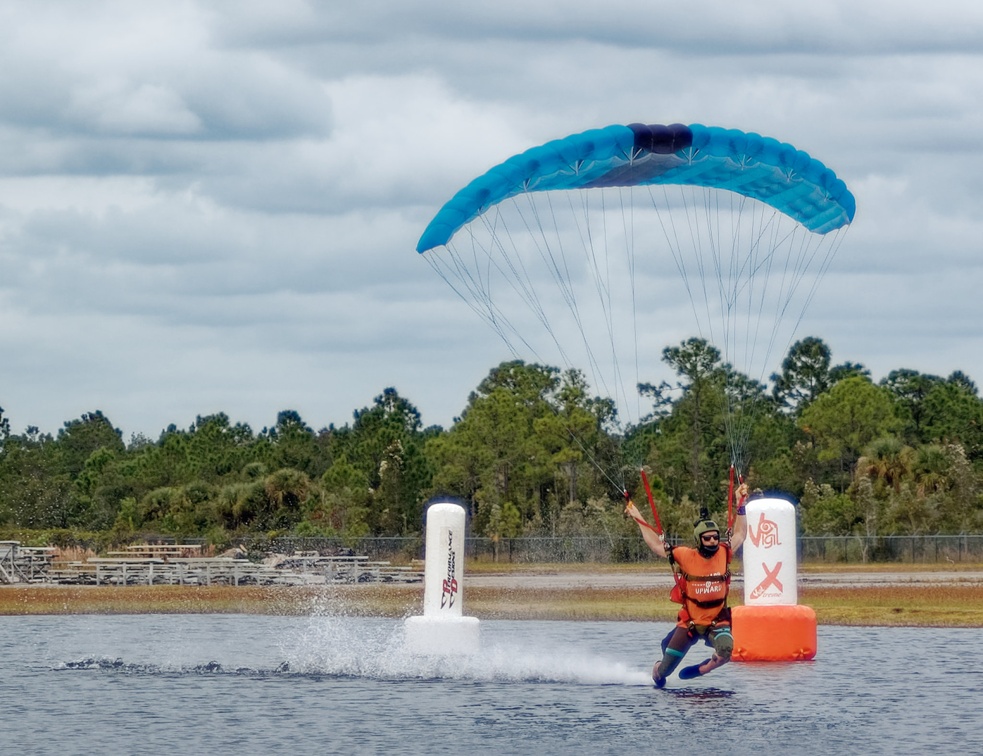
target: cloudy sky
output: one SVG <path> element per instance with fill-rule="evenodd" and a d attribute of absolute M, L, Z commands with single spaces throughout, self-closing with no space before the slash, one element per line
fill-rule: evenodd
<path fill-rule="evenodd" d="M 51 433 L 86 412 L 102 410 L 123 433 L 155 437 L 170 423 L 186 428 L 197 416 L 221 412 L 258 430 L 293 408 L 314 428 L 343 424 L 389 385 L 420 408 L 425 424 L 449 425 L 490 368 L 511 354 L 413 251 L 421 232 L 439 206 L 470 179 L 514 153 L 556 137 L 611 123 L 705 123 L 759 132 L 793 143 L 832 166 L 857 197 L 858 214 L 799 335 L 818 335 L 830 345 L 835 362 L 862 361 L 877 380 L 901 366 L 944 376 L 958 369 L 983 383 L 983 3 L 976 1 L 924 3 L 872 0 L 657 3 L 645 0 L 430 3 L 414 0 L 181 2 L 0 2 L 0 333 L 0 404 L 17 434 L 30 425 Z"/>

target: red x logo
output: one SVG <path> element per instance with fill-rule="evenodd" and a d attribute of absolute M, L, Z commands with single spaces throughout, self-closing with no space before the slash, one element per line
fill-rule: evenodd
<path fill-rule="evenodd" d="M 752 592 L 750 596 L 752 600 L 761 597 L 770 586 L 775 586 L 779 592 L 785 591 L 782 584 L 778 579 L 778 575 L 782 566 L 782 562 L 778 562 L 775 566 L 773 570 L 769 570 L 768 566 L 762 562 L 762 567 L 765 572 L 765 577 L 761 582 Z"/>

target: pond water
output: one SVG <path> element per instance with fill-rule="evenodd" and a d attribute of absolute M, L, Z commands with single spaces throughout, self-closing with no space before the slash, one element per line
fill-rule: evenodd
<path fill-rule="evenodd" d="M 979 659 L 980 630 L 820 627 L 818 656 L 813 662 L 734 664 L 687 683 L 671 677 L 666 690 L 654 690 L 649 675 L 659 641 L 670 628 L 667 623 L 482 621 L 480 653 L 470 657 L 426 658 L 403 651 L 401 621 L 334 616 L 284 617 L 241 615 L 0 617 L 0 725 L 4 753 L 36 754 L 194 752 L 250 754 L 453 753 L 617 754 L 671 751 L 704 752 L 718 748 L 739 754 L 921 753 L 927 750 L 983 753 L 983 664 Z M 707 655 L 702 647 L 692 650 L 688 664 Z"/>

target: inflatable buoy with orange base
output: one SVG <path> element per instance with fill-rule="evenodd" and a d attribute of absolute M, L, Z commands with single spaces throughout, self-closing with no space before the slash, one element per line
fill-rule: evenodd
<path fill-rule="evenodd" d="M 813 659 L 817 652 L 817 622 L 814 610 L 810 607 L 802 605 L 745 605 L 732 607 L 732 629 L 734 640 L 733 661 L 804 661 Z"/>

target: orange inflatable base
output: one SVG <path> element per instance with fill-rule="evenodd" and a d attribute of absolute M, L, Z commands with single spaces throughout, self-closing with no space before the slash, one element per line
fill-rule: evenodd
<path fill-rule="evenodd" d="M 734 639 L 734 648 L 732 657 L 733 661 L 789 661 L 812 660 L 817 652 L 817 622 L 815 612 L 811 607 L 799 605 L 753 606 L 732 606 L 732 628 Z"/>

